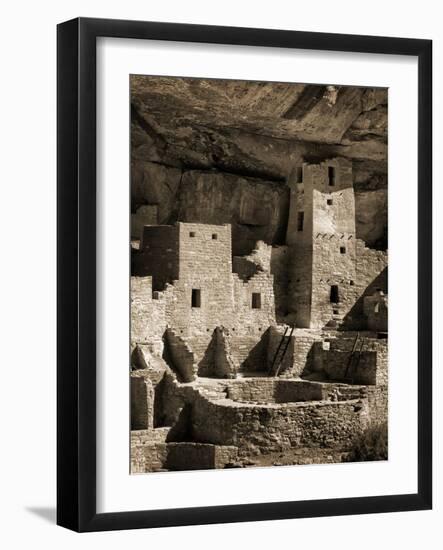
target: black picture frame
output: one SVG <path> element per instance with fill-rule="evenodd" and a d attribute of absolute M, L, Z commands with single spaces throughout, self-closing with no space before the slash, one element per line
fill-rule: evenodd
<path fill-rule="evenodd" d="M 57 524 L 79 532 L 296 518 L 430 509 L 432 505 L 432 270 L 432 146 L 432 44 L 430 40 L 334 34 L 151 22 L 80 18 L 58 24 L 57 174 L 58 186 L 58 275 L 57 432 Z M 383 496 L 250 504 L 110 513 L 96 513 L 96 179 L 96 41 L 97 37 L 106 37 L 272 47 L 349 52 L 408 55 L 418 58 L 418 409 L 418 493 Z"/>

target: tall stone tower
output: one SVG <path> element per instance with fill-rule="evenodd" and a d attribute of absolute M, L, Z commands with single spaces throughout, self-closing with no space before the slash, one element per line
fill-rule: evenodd
<path fill-rule="evenodd" d="M 325 161 L 317 165 L 304 163 L 302 167 L 297 168 L 292 172 L 288 182 L 290 189 L 290 206 L 287 236 L 287 243 L 291 250 L 288 283 L 288 292 L 289 298 L 288 309 L 297 327 L 320 328 L 333 320 L 340 323 L 355 302 L 356 250 L 355 225 L 355 205 L 351 161 L 339 158 Z"/>

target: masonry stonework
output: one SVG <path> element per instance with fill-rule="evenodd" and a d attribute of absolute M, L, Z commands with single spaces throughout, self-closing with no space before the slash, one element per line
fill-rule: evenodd
<path fill-rule="evenodd" d="M 285 243 L 273 246 L 261 239 L 249 246 L 235 242 L 230 224 L 178 222 L 173 225 L 155 225 L 156 209 L 137 212 L 132 231 L 141 234 L 139 248 L 133 250 L 131 289 L 131 472 L 136 473 L 169 470 L 242 467 L 250 465 L 268 465 L 281 452 L 296 464 L 324 460 L 323 450 L 339 460 L 347 455 L 355 438 L 370 426 L 387 422 L 388 344 L 387 251 L 371 249 L 356 237 L 355 208 L 352 163 L 340 157 L 315 164 L 305 163 L 290 172 L 287 189 L 289 210 Z M 262 223 L 257 205 L 241 204 L 240 221 L 243 225 Z M 253 250 L 242 256 L 237 255 L 246 249 Z"/>

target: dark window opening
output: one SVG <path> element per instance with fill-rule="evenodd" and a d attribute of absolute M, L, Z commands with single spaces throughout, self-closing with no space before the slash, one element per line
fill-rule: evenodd
<path fill-rule="evenodd" d="M 327 199 L 327 205 L 332 205 L 333 204 L 333 200 L 331 199 Z"/>
<path fill-rule="evenodd" d="M 213 235 L 212 233 L 212 238 L 213 240 L 217 240 L 218 236 L 218 235 L 214 233 Z"/>
<path fill-rule="evenodd" d="M 259 293 L 252 293 L 252 308 L 255 309 L 261 309 L 261 294 Z"/>
<path fill-rule="evenodd" d="M 190 232 L 189 235 L 191 237 L 195 237 L 195 232 Z"/>
<path fill-rule="evenodd" d="M 297 225 L 297 231 L 303 231 L 304 221 L 304 212 L 298 212 Z"/>
<path fill-rule="evenodd" d="M 341 246 L 340 248 L 340 252 L 341 254 L 345 254 L 346 252 L 346 248 L 345 246 Z"/>
<path fill-rule="evenodd" d="M 339 310 L 335 309 L 333 309 L 333 313 L 334 315 L 338 315 L 339 314 Z"/>
<path fill-rule="evenodd" d="M 339 292 L 338 285 L 331 285 L 330 292 L 330 302 L 333 303 L 338 303 L 340 302 L 339 297 Z"/>
<path fill-rule="evenodd" d="M 296 170 L 296 183 L 302 183 L 303 181 L 303 176 L 302 167 L 297 167 Z"/>
<path fill-rule="evenodd" d="M 336 182 L 336 174 L 335 167 L 329 166 L 328 169 L 328 180 L 329 186 L 334 186 Z"/>
<path fill-rule="evenodd" d="M 201 290 L 199 289 L 192 289 L 192 296 L 191 301 L 192 307 L 199 308 L 201 307 Z"/>
<path fill-rule="evenodd" d="M 354 281 L 352 280 L 350 280 L 349 284 L 351 285 L 349 286 L 354 286 Z"/>

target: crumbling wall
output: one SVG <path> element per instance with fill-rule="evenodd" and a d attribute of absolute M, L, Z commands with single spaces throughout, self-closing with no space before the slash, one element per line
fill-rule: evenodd
<path fill-rule="evenodd" d="M 388 328 L 388 297 L 382 290 L 378 290 L 373 294 L 369 296 L 365 296 L 363 302 L 363 307 L 367 320 L 368 329 L 374 331 L 387 332 Z"/>
<path fill-rule="evenodd" d="M 131 355 L 131 421 L 132 429 L 147 429 L 156 428 L 163 425 L 163 399 L 164 377 L 168 371 L 168 367 L 162 358 L 151 354 L 149 346 L 141 344 L 138 344 L 134 349 Z"/>
<path fill-rule="evenodd" d="M 255 329 L 252 327 L 240 327 L 236 326 L 222 327 L 217 328 L 213 331 L 207 331 L 204 335 L 187 336 L 181 333 L 179 334 L 187 344 L 194 355 L 194 360 L 198 366 L 198 375 L 206 377 L 219 377 L 220 371 L 214 367 L 217 359 L 216 351 L 218 345 L 215 336 L 217 330 L 223 330 L 225 342 L 230 351 L 228 353 L 230 365 L 228 370 L 232 373 L 243 371 L 261 371 L 266 370 L 266 358 L 267 332 L 260 326 Z"/>
<path fill-rule="evenodd" d="M 232 464 L 236 463 L 238 456 L 238 449 L 233 446 L 218 446 L 204 443 L 188 442 L 168 442 L 142 443 L 136 440 L 131 440 L 131 474 L 169 470 L 168 471 L 194 470 L 215 469 L 221 469 Z"/>
<path fill-rule="evenodd" d="M 279 376 L 288 378 L 301 376 L 304 371 L 311 368 L 311 364 L 313 360 L 312 351 L 314 342 L 318 341 L 320 337 L 319 333 L 299 329 L 295 329 L 279 371 Z M 268 367 L 270 368 L 276 352 L 284 333 L 285 327 L 277 326 L 270 327 L 269 334 L 269 342 L 267 356 Z M 281 347 L 286 346 L 288 336 L 290 332 L 289 330 L 285 339 Z"/>
<path fill-rule="evenodd" d="M 227 333 L 223 328 L 217 327 L 215 331 L 215 341 L 214 364 L 215 377 L 220 378 L 235 378 L 237 369 L 231 353 L 231 348 Z"/>
<path fill-rule="evenodd" d="M 134 254 L 134 273 L 141 276 L 151 275 L 153 280 L 153 290 L 163 290 L 167 283 L 171 283 L 178 278 L 179 272 L 179 237 L 178 226 L 166 225 L 149 225 L 144 227 L 139 251 Z"/>
<path fill-rule="evenodd" d="M 354 437 L 367 426 L 369 420 L 367 407 L 362 400 L 336 402 L 324 401 L 263 406 L 243 404 L 230 401 L 213 402 L 201 400 L 195 403 L 192 411 L 193 433 L 198 440 L 218 444 L 239 446 L 239 455 L 247 455 L 252 451 L 266 452 L 279 451 L 292 447 L 307 446 L 322 446 L 334 448 L 347 448 Z M 210 418 L 211 422 L 206 421 Z"/>
<path fill-rule="evenodd" d="M 354 288 L 354 303 L 344 320 L 343 328 L 356 330 L 359 329 L 363 330 L 367 329 L 367 319 L 364 310 L 364 297 L 372 295 L 377 291 L 381 290 L 387 293 L 388 285 L 388 254 L 386 251 L 370 249 L 365 246 L 364 242 L 358 239 L 356 242 L 356 272 Z"/>
<path fill-rule="evenodd" d="M 147 276 L 145 277 L 131 277 L 131 341 L 132 347 L 138 343 L 148 343 L 153 353 L 161 356 L 163 349 L 163 342 L 162 338 L 166 325 L 166 304 L 168 300 L 168 292 L 164 293 L 155 293 L 153 297 L 152 286 L 152 277 Z"/>
<path fill-rule="evenodd" d="M 143 445 L 137 444 L 131 444 L 131 474 L 138 474 L 150 472 L 155 472 L 164 470 L 165 465 L 167 458 L 167 443 L 148 443 Z"/>
<path fill-rule="evenodd" d="M 317 370 L 321 370 L 327 378 L 335 380 L 352 379 L 353 383 L 360 384 L 388 386 L 388 350 L 387 339 L 376 339 L 373 333 L 360 333 L 354 352 L 354 357 L 351 363 L 351 356 L 354 346 L 357 333 L 347 333 L 328 340 L 329 346 L 324 346 L 320 343 L 316 344 L 318 356 Z"/>
<path fill-rule="evenodd" d="M 153 429 L 154 425 L 154 389 L 151 380 L 147 377 L 139 374 L 139 371 L 136 371 L 131 374 L 130 380 L 131 400 L 131 430 Z"/>
<path fill-rule="evenodd" d="M 246 384 L 244 380 L 238 380 L 228 383 L 227 388 L 227 394 L 228 398 L 234 401 L 242 402 L 263 403 L 281 403 L 307 401 L 318 401 L 323 399 L 323 395 L 322 384 L 313 382 L 294 380 L 283 380 L 272 378 L 254 378 L 248 380 Z"/>
<path fill-rule="evenodd" d="M 166 361 L 169 362 L 172 369 L 177 375 L 182 382 L 190 382 L 196 378 L 196 364 L 194 358 L 194 354 L 187 344 L 184 339 L 179 336 L 170 328 L 168 328 L 165 333 L 165 339 L 167 346 L 165 356 Z"/>

